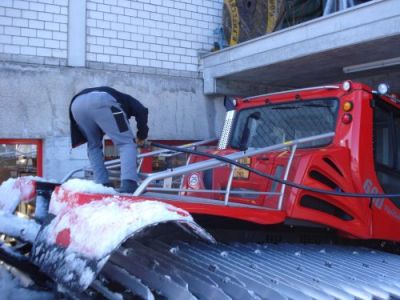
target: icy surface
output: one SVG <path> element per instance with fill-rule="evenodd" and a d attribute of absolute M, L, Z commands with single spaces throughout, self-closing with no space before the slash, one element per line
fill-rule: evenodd
<path fill-rule="evenodd" d="M 31 289 L 24 288 L 21 286 L 22 282 L 16 278 L 7 270 L 3 264 L 0 264 L 0 299 L 3 300 L 9 299 L 26 300 L 51 300 L 55 299 L 54 295 L 50 293 L 41 291 L 35 291 L 32 287 L 28 287 Z"/>
<path fill-rule="evenodd" d="M 0 210 L 8 212 L 13 213 L 18 205 L 21 201 L 26 202 L 32 201 L 35 197 L 35 186 L 34 182 L 56 182 L 53 180 L 46 180 L 40 177 L 34 176 L 25 176 L 27 177 L 10 178 L 2 183 L 1 182 L 0 189 Z"/>
<path fill-rule="evenodd" d="M 0 210 L 7 211 L 5 212 L 13 213 L 20 202 L 23 200 L 25 201 L 32 200 L 30 196 L 34 194 L 34 187 L 32 183 L 32 177 L 24 177 L 22 178 L 10 178 L 2 183 L 0 186 Z"/>
<path fill-rule="evenodd" d="M 0 210 L 0 232 L 10 236 L 19 238 L 25 241 L 33 242 L 38 234 L 40 227 L 40 225 L 33 220 L 25 219 Z"/>
<path fill-rule="evenodd" d="M 49 212 L 57 216 L 59 212 L 66 208 L 75 206 L 78 201 L 78 193 L 100 194 L 107 195 L 113 195 L 117 193 L 112 187 L 106 187 L 102 185 L 89 180 L 79 179 L 71 179 L 62 185 L 61 188 L 56 191 L 52 194 L 50 203 Z M 68 199 L 64 198 L 68 197 Z"/>
<path fill-rule="evenodd" d="M 89 180 L 77 179 L 71 179 L 62 185 L 66 190 L 67 190 L 71 192 L 83 192 L 87 193 L 108 194 L 116 194 L 116 192 L 113 188 L 109 187 L 106 187 L 102 185 Z"/>

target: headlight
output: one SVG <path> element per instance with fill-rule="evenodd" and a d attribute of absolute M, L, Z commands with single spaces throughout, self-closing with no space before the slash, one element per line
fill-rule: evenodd
<path fill-rule="evenodd" d="M 385 95 L 389 93 L 389 85 L 385 83 L 380 83 L 378 86 L 378 93 L 382 95 Z"/>
<path fill-rule="evenodd" d="M 344 91 L 349 91 L 351 88 L 351 81 L 345 81 L 344 83 L 343 81 L 342 87 Z"/>

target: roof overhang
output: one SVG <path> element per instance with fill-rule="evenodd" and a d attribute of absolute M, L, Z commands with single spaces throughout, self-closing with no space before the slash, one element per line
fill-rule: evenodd
<path fill-rule="evenodd" d="M 201 61 L 204 83 L 204 93 L 210 95 L 224 94 L 233 95 L 251 95 L 289 88 L 297 88 L 322 84 L 333 83 L 347 79 L 356 79 L 372 84 L 381 80 L 388 82 L 394 90 L 400 91 L 400 9 L 399 0 L 375 0 L 335 13 L 245 42 L 204 56 Z"/>

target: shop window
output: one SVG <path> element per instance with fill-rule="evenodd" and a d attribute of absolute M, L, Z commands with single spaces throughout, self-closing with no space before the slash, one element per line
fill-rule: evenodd
<path fill-rule="evenodd" d="M 0 139 L 0 183 L 10 178 L 14 178 L 24 176 L 43 176 L 43 154 L 42 141 L 37 139 Z M 31 216 L 34 210 L 34 203 L 21 203 L 17 209 L 18 213 Z"/>
<path fill-rule="evenodd" d="M 42 172 L 43 168 L 42 163 L 42 140 L 24 139 L 0 139 L 0 183 L 10 178 L 14 178 L 22 176 L 43 176 Z"/>

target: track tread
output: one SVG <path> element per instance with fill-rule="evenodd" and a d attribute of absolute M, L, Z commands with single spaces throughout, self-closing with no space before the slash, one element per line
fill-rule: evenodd
<path fill-rule="evenodd" d="M 142 299 L 154 300 L 159 294 L 168 299 L 271 299 L 277 300 L 302 299 L 341 299 L 345 300 L 356 299 L 400 299 L 400 256 L 369 249 L 331 245 L 275 244 L 209 244 L 197 241 L 193 243 L 180 241 L 166 243 L 155 239 L 140 243 L 131 239 L 110 257 L 111 267 L 106 265 L 104 276 L 111 276 L 114 269 L 125 280 L 131 282 L 123 284 Z"/>

